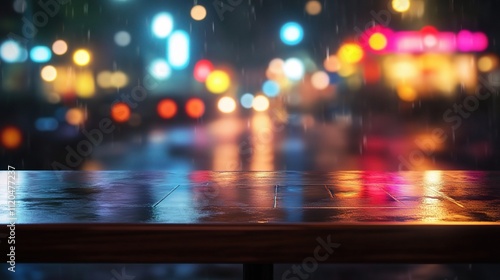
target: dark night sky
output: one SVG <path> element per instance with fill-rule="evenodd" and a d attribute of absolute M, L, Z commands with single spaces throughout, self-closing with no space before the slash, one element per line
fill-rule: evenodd
<path fill-rule="evenodd" d="M 158 11 L 168 11 L 174 15 L 176 27 L 188 30 L 192 33 L 193 59 L 208 57 L 216 61 L 227 62 L 240 67 L 249 67 L 263 65 L 272 58 L 302 49 L 306 50 L 316 59 L 323 59 L 327 50 L 334 52 L 342 40 L 353 36 L 355 27 L 362 29 L 373 19 L 372 13 L 380 14 L 387 10 L 388 0 L 360 0 L 322 1 L 324 10 L 319 16 L 311 17 L 304 12 L 305 0 L 290 0 L 284 1 L 256 0 L 244 1 L 232 11 L 225 12 L 223 21 L 219 19 L 212 1 L 197 1 L 207 8 L 208 16 L 204 21 L 195 22 L 190 19 L 189 12 L 193 4 L 191 1 L 140 1 L 136 0 L 120 1 L 116 0 L 102 1 L 74 0 L 64 6 L 56 16 L 49 19 L 47 26 L 41 28 L 34 41 L 47 44 L 58 38 L 65 38 L 74 44 L 91 45 L 103 54 L 103 59 L 110 58 L 108 54 L 116 51 L 112 39 L 114 32 L 123 29 L 132 31 L 133 43 L 127 50 L 121 50 L 126 57 L 134 53 L 134 47 L 149 48 L 159 48 L 158 43 L 152 40 L 148 23 Z M 488 34 L 492 43 L 490 47 L 492 51 L 496 51 L 495 41 L 499 24 L 495 13 L 500 7 L 500 1 L 441 0 L 437 1 L 427 1 L 425 19 L 401 21 L 401 15 L 392 15 L 388 26 L 396 30 L 409 29 L 418 29 L 430 23 L 442 30 L 457 31 L 461 29 L 482 30 Z M 282 24 L 292 20 L 303 24 L 305 32 L 304 43 L 294 48 L 286 47 L 279 43 L 279 29 Z M 21 35 L 22 15 L 13 11 L 11 1 L 3 1 L 0 22 L 0 36 L 5 37 L 10 31 Z M 25 14 L 29 19 L 31 14 L 40 10 L 35 1 L 31 1 Z M 86 5 L 89 12 L 84 12 Z"/>

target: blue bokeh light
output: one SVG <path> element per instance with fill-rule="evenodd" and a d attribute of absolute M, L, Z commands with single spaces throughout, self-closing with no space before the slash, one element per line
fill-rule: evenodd
<path fill-rule="evenodd" d="M 57 129 L 58 127 L 58 122 L 55 118 L 49 117 L 46 117 L 42 118 L 38 118 L 35 122 L 35 126 L 37 130 L 42 131 L 53 131 Z"/>
<path fill-rule="evenodd" d="M 43 63 L 47 62 L 52 58 L 52 54 L 50 49 L 48 47 L 44 46 L 36 46 L 32 48 L 30 52 L 30 57 L 33 62 L 38 63 Z"/>
<path fill-rule="evenodd" d="M 250 93 L 246 93 L 242 95 L 240 99 L 241 106 L 247 109 L 251 109 L 252 107 L 254 96 Z"/>
<path fill-rule="evenodd" d="M 280 91 L 280 87 L 278 83 L 274 81 L 270 80 L 269 80 L 265 82 L 262 87 L 262 91 L 265 92 L 263 93 L 269 97 L 274 97 L 278 95 Z"/>
<path fill-rule="evenodd" d="M 283 42 L 284 43 L 288 45 L 295 45 L 299 44 L 302 40 L 304 35 L 304 33 L 303 29 L 301 25 L 295 22 L 288 22 L 282 26 L 280 33 L 280 37 Z"/>

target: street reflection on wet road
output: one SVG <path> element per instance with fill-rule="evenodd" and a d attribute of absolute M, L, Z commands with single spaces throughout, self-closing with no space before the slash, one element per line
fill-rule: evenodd
<path fill-rule="evenodd" d="M 355 222 L 419 222 L 430 223 L 453 222 L 500 222 L 500 173 L 490 172 L 438 171 L 392 173 L 363 171 L 322 173 L 318 172 L 229 172 L 197 171 L 180 173 L 153 171 L 71 171 L 58 173 L 50 171 L 17 171 L 16 207 L 18 223 L 82 223 L 89 222 L 134 223 L 140 222 L 155 223 L 249 223 L 316 222 L 350 223 Z M 0 216 L 1 223 L 8 223 L 9 218 L 5 210 Z M 7 206 L 7 193 L 0 193 L 1 204 Z M 2 182 L 7 182 L 7 172 L 0 172 Z"/>
<path fill-rule="evenodd" d="M 287 122 L 283 121 L 278 113 L 255 113 L 247 117 L 227 116 L 194 125 L 154 126 L 149 131 L 134 132 L 128 138 L 105 141 L 94 149 L 92 154 L 84 159 L 82 164 L 70 169 L 93 170 L 163 170 L 184 172 L 194 170 L 233 171 L 271 171 L 282 170 L 307 171 L 370 170 L 374 171 L 425 170 L 444 170 L 475 169 L 471 162 L 466 161 L 458 163 L 450 158 L 456 155 L 451 150 L 432 146 L 435 150 L 422 150 L 421 142 L 431 145 L 428 138 L 421 138 L 429 128 L 418 125 L 409 130 L 407 126 L 372 120 L 367 121 L 370 126 L 370 133 L 352 125 L 351 121 L 319 122 L 311 116 L 297 116 L 289 115 Z M 60 163 L 70 168 L 67 158 Z"/>

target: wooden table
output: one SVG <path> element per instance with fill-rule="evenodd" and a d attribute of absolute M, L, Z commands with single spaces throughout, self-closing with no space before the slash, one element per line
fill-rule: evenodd
<path fill-rule="evenodd" d="M 372 263 L 390 262 L 421 263 L 477 262 L 500 262 L 500 172 L 440 171 L 391 173 L 375 172 L 342 172 L 326 173 L 304 172 L 221 172 L 197 171 L 180 173 L 164 172 L 103 171 L 93 172 L 70 171 L 57 173 L 50 171 L 16 171 L 16 262 L 47 262 L 192 263 L 238 263 L 257 264 L 317 262 Z M 253 267 L 245 272 L 249 279 L 259 272 L 268 276 L 271 265 Z M 10 221 L 7 211 L 0 213 L 0 222 L 7 225 Z M 7 243 L 4 235 L 0 244 L 2 252 L 8 251 Z M 2 179 L 7 182 L 7 172 L 0 172 Z M 8 202 L 5 192 L 1 197 L 3 204 Z M 0 233 L 7 234 L 7 227 L 3 224 Z M 7 262 L 7 255 L 2 253 L 1 260 Z"/>

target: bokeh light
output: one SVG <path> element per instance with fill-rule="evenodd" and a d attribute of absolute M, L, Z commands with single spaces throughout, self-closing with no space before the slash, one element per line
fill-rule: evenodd
<path fill-rule="evenodd" d="M 20 13 L 24 13 L 26 9 L 28 6 L 26 2 L 26 0 L 15 0 L 13 3 L 13 8 L 16 12 Z"/>
<path fill-rule="evenodd" d="M 177 106 L 175 102 L 173 100 L 169 99 L 164 99 L 159 102 L 157 106 L 157 112 L 160 117 L 164 119 L 168 119 L 172 118 L 176 115 L 177 111 Z"/>
<path fill-rule="evenodd" d="M 76 93 L 78 97 L 85 98 L 90 98 L 94 96 L 95 94 L 95 83 L 93 73 L 90 71 L 84 71 L 76 74 L 76 79 L 74 84 Z"/>
<path fill-rule="evenodd" d="M 288 22 L 282 26 L 280 33 L 280 37 L 283 42 L 284 43 L 288 45 L 295 45 L 299 44 L 302 40 L 304 35 L 303 29 L 300 24 L 299 24 L 295 22 Z"/>
<path fill-rule="evenodd" d="M 148 69 L 150 74 L 156 79 L 159 80 L 164 80 L 170 77 L 171 73 L 171 69 L 169 65 L 166 60 L 162 59 L 157 59 L 153 61 L 152 61 Z"/>
<path fill-rule="evenodd" d="M 320 2 L 316 0 L 312 0 L 307 2 L 305 8 L 306 12 L 310 15 L 318 15 L 322 10 L 322 6 Z"/>
<path fill-rule="evenodd" d="M 40 73 L 41 76 L 44 81 L 50 82 L 54 81 L 57 77 L 57 71 L 55 67 L 51 65 L 48 65 L 43 67 Z"/>
<path fill-rule="evenodd" d="M 200 21 L 206 18 L 207 12 L 204 6 L 200 5 L 195 5 L 191 10 L 191 12 L 190 13 L 192 18 L 197 21 Z"/>
<path fill-rule="evenodd" d="M 3 147 L 7 148 L 8 149 L 15 149 L 19 147 L 21 145 L 22 141 L 22 134 L 20 130 L 16 127 L 12 126 L 8 126 L 3 129 L 1 133 L 1 139 Z"/>
<path fill-rule="evenodd" d="M 322 71 L 317 71 L 319 72 L 315 72 L 311 77 L 311 82 L 314 88 L 318 90 L 322 90 L 326 89 L 329 85 L 330 84 L 330 80 L 328 75 L 327 73 Z"/>
<path fill-rule="evenodd" d="M 115 71 L 117 72 L 112 73 L 110 77 L 110 83 L 112 87 L 119 88 L 125 87 L 128 83 L 128 77 L 124 72 L 120 71 Z"/>
<path fill-rule="evenodd" d="M 51 51 L 48 47 L 44 46 L 36 46 L 32 48 L 30 52 L 30 58 L 33 62 L 38 63 L 43 63 L 47 62 L 51 59 L 52 55 Z"/>
<path fill-rule="evenodd" d="M 35 122 L 35 126 L 38 131 L 55 131 L 58 127 L 59 126 L 58 122 L 55 118 L 51 117 L 44 117 L 42 118 L 38 118 Z"/>
<path fill-rule="evenodd" d="M 438 39 L 437 39 L 436 35 L 432 34 L 428 34 L 423 37 L 423 42 L 426 48 L 431 48 L 435 47 L 438 43 Z"/>
<path fill-rule="evenodd" d="M 219 110 L 223 113 L 231 113 L 235 111 L 236 107 L 236 103 L 234 99 L 226 96 L 227 97 L 223 97 L 219 100 L 217 105 Z"/>
<path fill-rule="evenodd" d="M 12 40 L 9 40 L 5 42 L 0 46 L 0 55 L 2 59 L 6 62 L 11 63 L 20 62 L 22 55 L 22 49 L 17 42 L 16 42 Z"/>
<path fill-rule="evenodd" d="M 126 122 L 130 119 L 131 111 L 128 105 L 122 102 L 118 102 L 111 107 L 111 116 L 115 122 L 122 123 Z"/>
<path fill-rule="evenodd" d="M 405 12 L 409 10 L 411 5 L 410 0 L 392 0 L 392 5 L 393 9 L 397 12 L 401 12 L 401 13 Z"/>
<path fill-rule="evenodd" d="M 243 107 L 247 109 L 248 109 L 252 108 L 254 97 L 251 93 L 246 93 L 242 95 L 240 99 L 240 102 L 242 106 Z"/>
<path fill-rule="evenodd" d="M 213 71 L 214 67 L 212 63 L 208 60 L 204 59 L 197 62 L 194 67 L 193 75 L 195 79 L 199 82 L 205 82 L 210 73 Z"/>
<path fill-rule="evenodd" d="M 480 57 L 477 63 L 477 64 L 479 71 L 484 72 L 489 72 L 496 68 L 498 65 L 498 59 L 494 56 L 490 55 L 487 55 Z"/>
<path fill-rule="evenodd" d="M 338 72 L 341 67 L 341 63 L 337 56 L 335 55 L 330 55 L 325 59 L 324 64 L 323 64 L 326 71 L 331 72 Z"/>
<path fill-rule="evenodd" d="M 209 74 L 206 80 L 206 88 L 211 92 L 215 94 L 218 94 L 223 93 L 229 89 L 231 83 L 229 75 L 225 72 L 221 70 L 215 70 Z"/>
<path fill-rule="evenodd" d="M 341 46 L 338 52 L 338 56 L 341 61 L 344 62 L 353 64 L 356 63 L 360 62 L 364 56 L 364 52 L 362 48 L 357 44 L 353 43 L 348 43 Z"/>
<path fill-rule="evenodd" d="M 252 106 L 255 111 L 261 112 L 265 111 L 269 108 L 270 102 L 269 104 L 269 99 L 265 96 L 261 95 L 257 95 L 253 100 Z"/>
<path fill-rule="evenodd" d="M 97 84 L 102 88 L 108 88 L 112 87 L 111 76 L 112 78 L 112 72 L 108 71 L 101 71 L 97 76 Z"/>
<path fill-rule="evenodd" d="M 188 116 L 192 118 L 199 118 L 203 115 L 205 111 L 205 107 L 204 103 L 201 99 L 197 98 L 190 98 L 186 103 L 185 109 Z"/>
<path fill-rule="evenodd" d="M 68 49 L 68 47 L 67 43 L 63 40 L 57 40 L 53 43 L 52 47 L 52 51 L 57 55 L 62 55 L 66 53 Z"/>
<path fill-rule="evenodd" d="M 284 71 L 284 62 L 281 58 L 276 58 L 271 60 L 268 67 L 266 71 L 266 76 L 268 79 L 280 82 L 283 82 L 286 78 Z"/>
<path fill-rule="evenodd" d="M 178 30 L 180 31 L 175 31 L 169 36 L 168 41 L 168 62 L 171 68 L 179 70 L 185 69 L 188 66 L 190 58 L 190 45 L 189 41 L 190 41 L 188 33 Z"/>
<path fill-rule="evenodd" d="M 66 122 L 71 125 L 77 126 L 83 123 L 85 119 L 85 115 L 84 111 L 80 108 L 72 108 L 68 110 L 65 115 Z"/>
<path fill-rule="evenodd" d="M 129 45 L 131 41 L 131 35 L 126 31 L 118 31 L 114 36 L 114 40 L 117 45 L 121 47 L 124 47 Z"/>
<path fill-rule="evenodd" d="M 290 58 L 285 61 L 284 66 L 284 72 L 285 74 L 290 80 L 297 81 L 302 79 L 305 73 L 305 68 L 303 62 L 296 58 Z"/>
<path fill-rule="evenodd" d="M 79 49 L 74 53 L 73 58 L 74 63 L 80 66 L 84 66 L 90 63 L 90 52 L 84 49 Z"/>
<path fill-rule="evenodd" d="M 280 92 L 280 87 L 278 83 L 274 81 L 270 80 L 269 80 L 263 83 L 262 90 L 268 97 L 276 97 Z"/>
<path fill-rule="evenodd" d="M 152 23 L 152 31 L 155 36 L 159 38 L 165 38 L 169 36 L 173 29 L 173 26 L 174 22 L 172 16 L 168 13 L 160 13 L 153 18 Z"/>
<path fill-rule="evenodd" d="M 412 87 L 408 85 L 402 84 L 397 87 L 397 92 L 400 99 L 407 102 L 411 102 L 415 101 L 417 97 L 417 93 L 415 89 Z"/>
<path fill-rule="evenodd" d="M 276 59 L 272 59 L 269 64 L 268 69 L 273 72 L 279 74 L 277 73 L 282 73 L 284 68 L 284 62 L 283 60 L 279 58 L 274 58 Z"/>
<path fill-rule="evenodd" d="M 372 34 L 369 39 L 369 45 L 373 50 L 378 51 L 384 50 L 387 46 L 388 42 L 386 37 L 384 34 L 377 32 L 373 34 Z"/>

